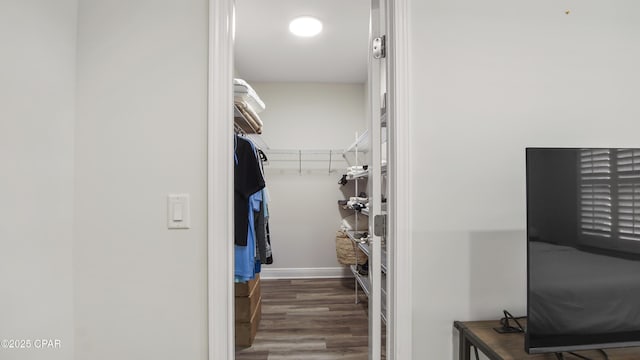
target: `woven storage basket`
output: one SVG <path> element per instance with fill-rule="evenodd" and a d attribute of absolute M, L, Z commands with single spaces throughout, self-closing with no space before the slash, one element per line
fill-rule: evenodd
<path fill-rule="evenodd" d="M 336 236 L 336 250 L 337 258 L 338 262 L 344 265 L 356 265 L 356 252 L 357 254 L 357 263 L 361 265 L 367 262 L 368 258 L 367 257 L 358 246 L 341 231 L 339 231 Z"/>

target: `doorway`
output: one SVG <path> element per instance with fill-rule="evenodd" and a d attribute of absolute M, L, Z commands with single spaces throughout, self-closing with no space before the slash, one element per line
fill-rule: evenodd
<path fill-rule="evenodd" d="M 370 0 L 354 0 L 346 2 L 339 0 L 235 0 L 234 83 L 244 81 L 250 90 L 245 93 L 245 86 L 234 86 L 234 102 L 242 107 L 244 101 L 254 104 L 256 129 L 246 126 L 246 118 L 235 116 L 239 141 L 248 140 L 264 153 L 267 160 L 261 166 L 268 196 L 268 221 L 273 263 L 262 263 L 259 284 L 249 298 L 236 297 L 236 360 L 275 357 L 308 358 L 319 356 L 330 358 L 347 354 L 354 359 L 366 359 L 368 343 L 367 299 L 361 290 L 356 294 L 354 281 L 327 280 L 336 277 L 353 276 L 348 268 L 337 261 L 335 239 L 343 218 L 359 215 L 353 210 L 343 209 L 336 202 L 355 196 L 352 182 L 343 186 L 337 184 L 349 165 L 342 156 L 345 149 L 354 141 L 354 133 L 363 133 L 367 127 L 366 95 Z M 300 21 L 306 21 L 318 31 L 315 35 L 306 32 L 299 36 L 291 29 Z M 361 193 L 366 191 L 365 180 L 359 180 Z M 360 215 L 360 223 L 364 223 L 367 217 Z M 236 275 L 241 267 L 236 261 Z"/>
<path fill-rule="evenodd" d="M 210 94 L 209 135 L 209 267 L 210 359 L 233 359 L 233 283 L 231 275 L 233 271 L 233 248 L 230 243 L 215 240 L 231 238 L 233 226 L 232 209 L 233 159 L 232 123 L 220 120 L 234 117 L 230 106 L 233 102 L 232 92 L 233 46 L 233 1 L 222 0 L 210 2 L 210 40 L 211 44 L 209 86 Z M 395 246 L 393 258 L 389 265 L 395 269 L 390 285 L 391 321 L 389 325 L 389 358 L 410 358 L 411 330 L 410 285 L 410 241 L 401 241 Z M 408 152 L 408 135 L 406 123 L 401 120 L 406 118 L 406 96 L 399 103 L 394 96 L 390 96 L 388 102 L 391 113 L 389 119 L 395 120 L 389 130 L 391 145 L 390 161 L 399 157 L 403 159 L 389 169 L 393 199 L 388 205 L 397 211 L 389 220 L 389 231 L 394 236 L 400 235 L 404 239 L 410 239 L 408 186 L 398 186 L 409 180 L 407 176 L 394 177 L 395 173 L 401 174 L 408 169 Z M 405 20 L 406 6 L 405 2 L 394 2 L 388 7 L 394 10 L 389 12 L 396 19 Z M 397 96 L 407 88 L 406 78 L 397 76 L 388 83 Z M 389 38 L 404 40 L 394 42 L 396 49 L 406 46 L 406 31 L 393 31 Z M 398 73 L 398 67 L 406 77 L 406 63 L 399 65 L 396 58 L 392 57 L 396 69 L 392 74 Z M 402 30 L 406 21 L 395 22 Z M 403 146 L 397 146 L 398 140 L 404 140 Z M 398 50 L 390 52 L 394 57 Z M 397 299 L 403 299 L 400 307 Z"/>

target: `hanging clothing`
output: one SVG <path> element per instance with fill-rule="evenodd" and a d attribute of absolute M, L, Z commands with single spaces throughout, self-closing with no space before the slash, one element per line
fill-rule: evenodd
<path fill-rule="evenodd" d="M 234 185 L 235 227 L 235 235 L 234 244 L 241 246 L 247 246 L 247 242 L 250 216 L 254 217 L 249 211 L 249 197 L 253 194 L 261 190 L 265 187 L 265 181 L 260 167 L 259 158 L 256 154 L 253 144 L 248 140 L 235 135 L 235 152 Z"/>
<path fill-rule="evenodd" d="M 261 157 L 256 147 L 250 140 L 235 136 L 235 192 L 234 196 L 235 212 L 235 225 L 234 252 L 235 266 L 234 273 L 236 282 L 245 282 L 254 278 L 256 273 L 260 273 L 262 264 L 271 264 L 273 260 L 270 244 L 270 237 L 268 229 L 268 216 L 267 195 Z"/>
<path fill-rule="evenodd" d="M 255 221 L 257 246 L 259 258 L 262 264 L 270 264 L 273 262 L 268 229 L 268 219 L 267 202 L 266 189 L 262 189 L 262 195 L 263 201 L 259 212 L 255 214 L 256 216 Z"/>
<path fill-rule="evenodd" d="M 270 233 L 269 224 L 267 221 L 266 225 L 266 229 L 267 243 L 268 244 L 266 264 L 273 264 L 274 261 L 273 258 L 271 247 L 271 242 Z"/>
<path fill-rule="evenodd" d="M 248 219 L 248 224 L 246 244 L 245 246 L 235 245 L 235 253 L 234 257 L 235 261 L 235 268 L 234 273 L 236 282 L 243 282 L 251 280 L 255 278 L 255 274 L 260 272 L 259 261 L 256 265 L 256 238 L 254 218 L 253 213 L 259 211 L 262 205 L 262 192 L 258 191 L 249 197 L 248 206 L 248 211 L 251 215 Z"/>

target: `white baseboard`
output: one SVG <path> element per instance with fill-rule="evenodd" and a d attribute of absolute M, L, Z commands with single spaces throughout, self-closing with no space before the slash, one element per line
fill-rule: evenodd
<path fill-rule="evenodd" d="M 263 265 L 260 275 L 261 279 L 299 279 L 322 278 L 347 278 L 354 276 L 348 267 L 314 268 L 270 268 Z"/>

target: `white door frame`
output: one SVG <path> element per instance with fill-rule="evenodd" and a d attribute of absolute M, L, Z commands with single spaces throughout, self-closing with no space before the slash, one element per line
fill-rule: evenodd
<path fill-rule="evenodd" d="M 233 231 L 233 91 L 232 87 L 233 63 L 234 0 L 209 0 L 209 65 L 208 88 L 208 200 L 208 274 L 209 360 L 232 360 L 235 356 L 234 336 Z M 390 149 L 389 160 L 389 236 L 394 239 L 390 266 L 390 319 L 387 325 L 388 341 L 387 358 L 391 360 L 412 359 L 412 278 L 411 185 L 410 176 L 411 154 L 409 113 L 410 95 L 408 0 L 389 0 L 387 9 L 389 78 L 388 85 L 391 96 L 387 100 Z"/>
<path fill-rule="evenodd" d="M 387 325 L 388 346 L 387 351 L 387 359 L 394 360 L 412 359 L 412 320 L 413 310 L 412 283 L 413 279 L 412 258 L 412 186 L 410 173 L 411 165 L 410 117 L 410 74 L 409 17 L 408 0 L 388 0 L 386 15 L 388 45 L 387 52 L 388 61 L 387 84 L 388 95 L 387 104 L 389 153 L 388 158 L 389 201 L 388 206 L 389 233 L 391 249 L 390 270 L 387 279 L 388 283 L 390 314 Z"/>

